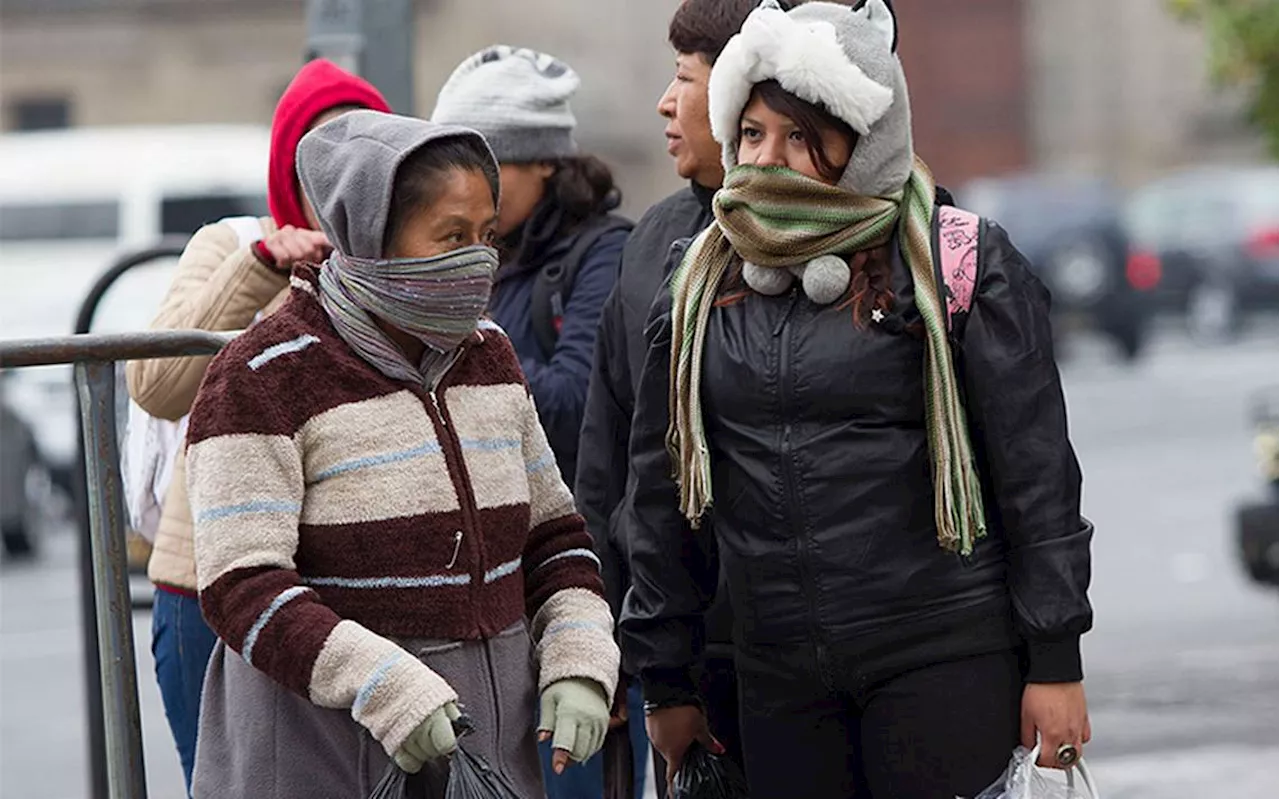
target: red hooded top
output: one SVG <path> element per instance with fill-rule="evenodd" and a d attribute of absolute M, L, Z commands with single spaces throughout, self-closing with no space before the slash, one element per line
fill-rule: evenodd
<path fill-rule="evenodd" d="M 324 59 L 316 59 L 306 64 L 291 81 L 276 107 L 272 124 L 268 179 L 268 198 L 271 215 L 278 226 L 290 225 L 300 228 L 310 228 L 304 212 L 295 164 L 297 145 L 314 119 L 329 109 L 340 106 L 355 106 L 383 112 L 391 112 L 387 102 L 373 85 Z"/>

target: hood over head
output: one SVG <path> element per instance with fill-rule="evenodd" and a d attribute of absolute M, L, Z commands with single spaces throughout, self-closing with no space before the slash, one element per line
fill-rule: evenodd
<path fill-rule="evenodd" d="M 335 107 L 353 106 L 386 112 L 390 111 L 387 102 L 373 85 L 324 59 L 315 59 L 302 67 L 287 87 L 276 107 L 272 122 L 268 177 L 268 197 L 270 213 L 278 226 L 290 225 L 301 228 L 311 227 L 304 212 L 295 169 L 296 150 L 307 129 L 318 116 Z"/>
<path fill-rule="evenodd" d="M 478 139 L 492 159 L 492 152 L 479 133 L 468 128 L 434 123 L 420 119 L 372 111 L 354 111 L 330 121 L 306 134 L 297 147 L 297 171 L 302 187 L 320 219 L 322 230 L 341 254 L 366 259 L 381 259 L 383 242 L 397 170 L 408 157 L 420 149 L 445 139 L 463 136 Z"/>
<path fill-rule="evenodd" d="M 886 0 L 867 0 L 852 6 L 828 2 L 807 2 L 786 13 L 776 0 L 764 0 L 745 22 L 740 33 L 732 38 L 714 65 L 709 83 L 709 112 L 713 135 L 722 146 L 725 170 L 736 166 L 740 119 L 755 84 L 773 79 L 794 96 L 822 107 L 851 126 L 860 136 L 838 186 L 860 195 L 883 196 L 902 189 L 913 167 L 913 152 L 909 101 L 904 73 L 897 52 L 897 21 Z"/>

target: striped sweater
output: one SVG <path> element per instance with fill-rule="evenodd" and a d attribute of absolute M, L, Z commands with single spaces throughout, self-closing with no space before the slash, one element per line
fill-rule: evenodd
<path fill-rule="evenodd" d="M 220 638 L 252 665 L 320 706 L 348 709 L 391 753 L 429 713 L 457 696 L 445 682 L 394 642 L 398 639 L 481 639 L 495 634 L 528 617 L 536 647 L 540 689 L 559 679 L 584 676 L 613 694 L 619 658 L 591 540 L 555 465 L 513 349 L 498 327 L 484 324 L 461 349 L 461 355 L 432 393 L 391 380 L 366 363 L 338 337 L 317 299 L 315 270 L 299 269 L 286 305 L 232 343 L 210 366 L 192 411 L 188 435 L 188 484 L 193 515 L 199 595 L 204 615 Z"/>

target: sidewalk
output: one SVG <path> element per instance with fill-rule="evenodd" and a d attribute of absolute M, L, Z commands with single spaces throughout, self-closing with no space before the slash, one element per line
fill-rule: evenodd
<path fill-rule="evenodd" d="M 1275 799 L 1280 792 L 1280 747 L 1222 746 L 1175 752 L 1166 755 L 1142 754 L 1089 762 L 1103 799 L 1173 799 L 1177 797 L 1217 797 L 1221 799 Z"/>

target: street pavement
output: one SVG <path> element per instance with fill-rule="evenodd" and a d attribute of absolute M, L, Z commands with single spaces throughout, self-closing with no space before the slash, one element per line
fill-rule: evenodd
<path fill-rule="evenodd" d="M 1114 361 L 1102 343 L 1087 338 L 1072 347 L 1064 366 L 1073 436 L 1085 475 L 1085 512 L 1097 525 L 1094 553 L 1095 630 L 1086 639 L 1085 656 L 1094 735 L 1086 754 L 1106 799 L 1222 796 L 1234 799 L 1274 799 L 1278 793 L 1277 673 L 1280 619 L 1275 588 L 1250 585 L 1234 557 L 1234 504 L 1262 492 L 1251 449 L 1248 405 L 1257 391 L 1276 391 L 1278 353 L 1275 318 L 1252 327 L 1241 342 L 1223 347 L 1197 347 L 1174 330 L 1164 330 L 1145 359 L 1133 367 Z M 42 559 L 34 564 L 7 562 L 0 571 L 0 798 L 78 799 L 87 796 L 74 540 L 65 532 L 48 537 Z M 148 646 L 150 618 L 144 610 L 134 617 L 150 797 L 180 797 L 181 776 L 156 688 Z"/>

